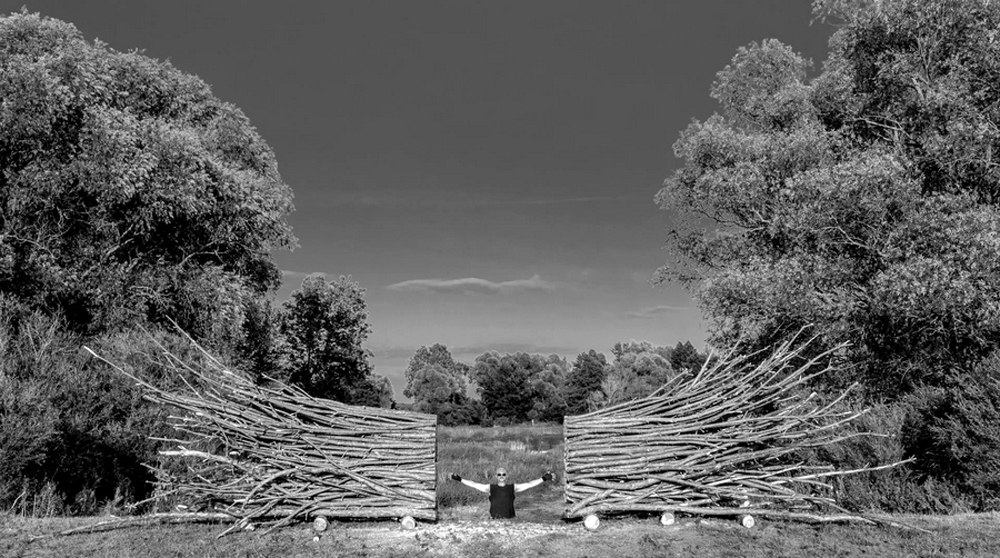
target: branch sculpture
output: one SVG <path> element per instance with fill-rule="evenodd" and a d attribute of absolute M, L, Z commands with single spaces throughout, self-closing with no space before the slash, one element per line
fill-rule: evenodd
<path fill-rule="evenodd" d="M 805 388 L 813 377 L 835 371 L 831 365 L 823 366 L 840 347 L 807 360 L 802 355 L 809 342 L 795 347 L 789 340 L 754 365 L 752 361 L 765 355 L 738 355 L 735 350 L 710 361 L 696 374 L 679 376 L 651 396 L 565 419 L 565 518 L 619 513 L 691 511 L 696 514 L 731 515 L 737 511 L 795 518 L 826 510 L 842 512 L 837 516 L 864 519 L 844 512 L 831 497 L 826 478 L 892 466 L 897 463 L 853 471 L 840 471 L 794 462 L 795 451 L 844 440 L 842 426 L 862 413 L 842 410 L 847 390 L 833 401 L 822 402 Z"/>
<path fill-rule="evenodd" d="M 141 385 L 146 399 L 176 411 L 169 420 L 178 438 L 162 440 L 175 448 L 161 451 L 161 464 L 153 468 L 158 481 L 154 500 L 170 499 L 191 512 L 192 519 L 202 518 L 204 510 L 230 517 L 234 524 L 219 536 L 250 525 L 276 527 L 317 517 L 342 518 L 415 518 L 436 521 L 436 416 L 426 414 L 347 405 L 310 396 L 301 390 L 275 380 L 261 386 L 228 369 L 198 346 L 204 361 L 197 365 L 186 363 L 163 348 L 158 360 L 183 380 L 186 390 L 163 390 L 86 350 Z"/>

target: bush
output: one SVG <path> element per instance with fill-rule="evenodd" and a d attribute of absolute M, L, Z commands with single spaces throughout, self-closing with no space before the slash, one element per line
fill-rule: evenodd
<path fill-rule="evenodd" d="M 142 400 L 139 391 L 125 378 L 82 350 L 83 339 L 62 329 L 60 320 L 21 310 L 8 299 L 0 299 L 0 479 L 0 508 L 13 508 L 20 514 L 93 514 L 109 506 L 116 507 L 149 496 L 151 478 L 142 464 L 155 458 L 155 444 L 148 438 L 161 428 L 158 411 Z M 102 352 L 133 353 L 137 347 L 134 338 L 117 337 L 94 340 Z"/>
<path fill-rule="evenodd" d="M 915 401 L 902 426 L 901 437 L 906 454 L 915 458 L 913 468 L 922 480 L 947 484 L 965 500 L 973 511 L 1000 510 L 1000 355 L 994 354 L 969 373 L 951 378 L 944 387 L 920 390 L 914 396 Z"/>
<path fill-rule="evenodd" d="M 840 505 L 852 512 L 937 513 L 951 513 L 968 510 L 968 506 L 948 483 L 923 477 L 916 472 L 911 464 L 903 464 L 892 468 L 851 474 L 828 479 L 832 489 L 827 493 Z M 809 462 L 818 465 L 827 465 L 842 471 L 896 463 L 907 459 L 907 454 L 898 434 L 910 408 L 910 403 L 900 403 L 877 405 L 843 429 L 843 434 L 870 433 L 811 450 L 807 453 Z"/>

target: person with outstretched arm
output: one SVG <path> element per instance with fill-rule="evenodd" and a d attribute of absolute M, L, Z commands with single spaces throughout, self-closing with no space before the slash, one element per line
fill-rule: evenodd
<path fill-rule="evenodd" d="M 490 514 L 492 518 L 511 518 L 515 517 L 514 501 L 515 493 L 524 491 L 554 479 L 551 472 L 547 472 L 540 478 L 524 483 L 508 484 L 508 477 L 506 469 L 501 467 L 496 470 L 496 480 L 490 484 L 482 484 L 466 479 L 454 473 L 450 474 L 451 479 L 482 492 L 489 494 Z"/>

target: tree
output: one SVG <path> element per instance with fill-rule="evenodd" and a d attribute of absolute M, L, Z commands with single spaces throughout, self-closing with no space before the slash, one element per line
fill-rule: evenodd
<path fill-rule="evenodd" d="M 598 392 L 609 370 L 609 366 L 605 355 L 592 350 L 578 355 L 566 378 L 564 386 L 564 398 L 566 405 L 566 415 L 582 414 L 588 411 L 588 399 L 591 393 Z"/>
<path fill-rule="evenodd" d="M 281 329 L 284 345 L 286 368 L 281 379 L 300 387 L 312 395 L 352 404 L 352 392 L 368 379 L 372 369 L 369 360 L 371 353 L 362 346 L 372 330 L 366 321 L 368 317 L 363 288 L 343 275 L 336 281 L 327 282 L 322 274 L 314 274 L 304 279 L 301 288 L 293 292 L 289 300 L 283 303 Z"/>
<path fill-rule="evenodd" d="M 559 421 L 565 413 L 565 403 L 560 396 L 568 363 L 556 355 L 545 357 L 523 353 L 501 355 L 493 350 L 476 358 L 473 372 L 488 420 L 500 424 L 520 423 L 530 420 Z"/>
<path fill-rule="evenodd" d="M 599 390 L 592 392 L 587 402 L 589 409 L 599 408 L 650 395 L 668 381 L 676 374 L 669 361 L 672 352 L 668 347 L 655 346 L 648 342 L 631 341 L 627 343 L 617 343 L 612 350 L 615 359 L 608 373 L 602 382 Z"/>
<path fill-rule="evenodd" d="M 90 335 L 127 328 L 138 322 L 173 320 L 198 339 L 239 339 L 247 301 L 253 301 L 278 285 L 281 276 L 271 258 L 272 251 L 296 243 L 285 217 L 292 209 L 290 190 L 281 180 L 273 153 L 239 109 L 214 97 L 207 83 L 139 53 L 119 53 L 98 42 L 88 44 L 73 25 L 22 11 L 0 19 L 0 286 L 1 291 L 16 298 L 26 309 L 56 316 L 75 332 Z"/>
<path fill-rule="evenodd" d="M 351 404 L 371 407 L 390 408 L 395 408 L 394 393 L 390 380 L 385 376 L 376 374 L 372 374 L 351 388 L 347 399 Z"/>
<path fill-rule="evenodd" d="M 272 366 L 274 322 L 267 298 L 281 280 L 271 252 L 296 243 L 285 217 L 292 209 L 290 189 L 281 180 L 273 153 L 239 109 L 216 98 L 204 81 L 141 54 L 116 52 L 100 43 L 88 43 L 73 25 L 23 11 L 0 18 L 0 478 L 0 508 L 46 497 L 53 509 L 93 514 L 113 499 L 142 500 L 153 489 L 141 464 L 157 457 L 152 436 L 163 436 L 161 411 L 144 403 L 131 382 L 78 349 L 84 343 L 156 383 L 171 381 L 144 352 L 187 341 L 160 328 L 172 321 L 220 356 L 257 376 Z"/>
<path fill-rule="evenodd" d="M 895 398 L 921 384 L 941 384 L 953 370 L 966 370 L 1000 346 L 1000 167 L 992 160 L 1000 142 L 1000 88 L 1000 45 L 993 36 L 1000 22 L 1000 5 L 984 0 L 902 0 L 895 2 L 831 0 L 816 2 L 817 15 L 843 21 L 832 37 L 829 57 L 818 76 L 808 81 L 809 62 L 773 39 L 741 48 L 713 85 L 712 96 L 720 103 L 721 113 L 690 125 L 673 148 L 684 162 L 656 196 L 660 206 L 678 215 L 666 244 L 676 258 L 658 271 L 658 281 L 677 280 L 689 286 L 712 323 L 711 342 L 722 346 L 740 339 L 749 347 L 765 347 L 812 324 L 822 347 L 853 342 L 844 354 L 872 397 Z"/>
<path fill-rule="evenodd" d="M 481 412 L 477 404 L 467 395 L 469 367 L 462 363 L 456 362 L 446 347 L 440 344 L 435 344 L 431 347 L 421 346 L 411 358 L 405 373 L 407 384 L 403 393 L 414 400 L 414 410 L 438 415 L 440 424 L 449 426 L 461 424 L 479 424 Z"/>
<path fill-rule="evenodd" d="M 700 370 L 707 359 L 707 355 L 699 353 L 689 340 L 684 342 L 678 342 L 676 346 L 670 351 L 668 358 L 672 368 L 676 371 L 680 371 L 687 370 L 692 372 L 696 372 Z"/>

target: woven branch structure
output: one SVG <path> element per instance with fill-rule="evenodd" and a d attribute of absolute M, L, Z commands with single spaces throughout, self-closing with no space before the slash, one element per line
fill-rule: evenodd
<path fill-rule="evenodd" d="M 154 468 L 158 487 L 153 498 L 179 504 L 180 508 L 200 512 L 208 510 L 230 516 L 235 524 L 222 534 L 251 525 L 275 527 L 316 518 L 395 518 L 408 517 L 436 521 L 436 415 L 347 405 L 310 396 L 301 390 L 274 380 L 260 386 L 232 371 L 202 350 L 204 363 L 189 365 L 165 349 L 158 360 L 181 377 L 188 389 L 166 392 L 108 362 L 144 388 L 144 398 L 175 411 L 169 420 L 178 438 L 159 440 L 175 447 L 161 451 L 161 463 Z"/>
<path fill-rule="evenodd" d="M 805 388 L 813 377 L 835 371 L 828 363 L 833 350 L 806 360 L 802 355 L 809 342 L 796 346 L 790 341 L 779 346 L 769 355 L 737 355 L 734 351 L 711 360 L 697 373 L 676 378 L 651 396 L 564 419 L 565 518 L 622 513 L 660 513 L 686 510 L 727 515 L 732 509 L 804 512 L 843 511 L 829 496 L 831 487 L 824 481 L 834 476 L 889 467 L 899 464 L 848 471 L 806 466 L 794 459 L 795 451 L 845 440 L 842 426 L 862 413 L 841 410 L 846 391 L 833 401 L 822 402 Z"/>

